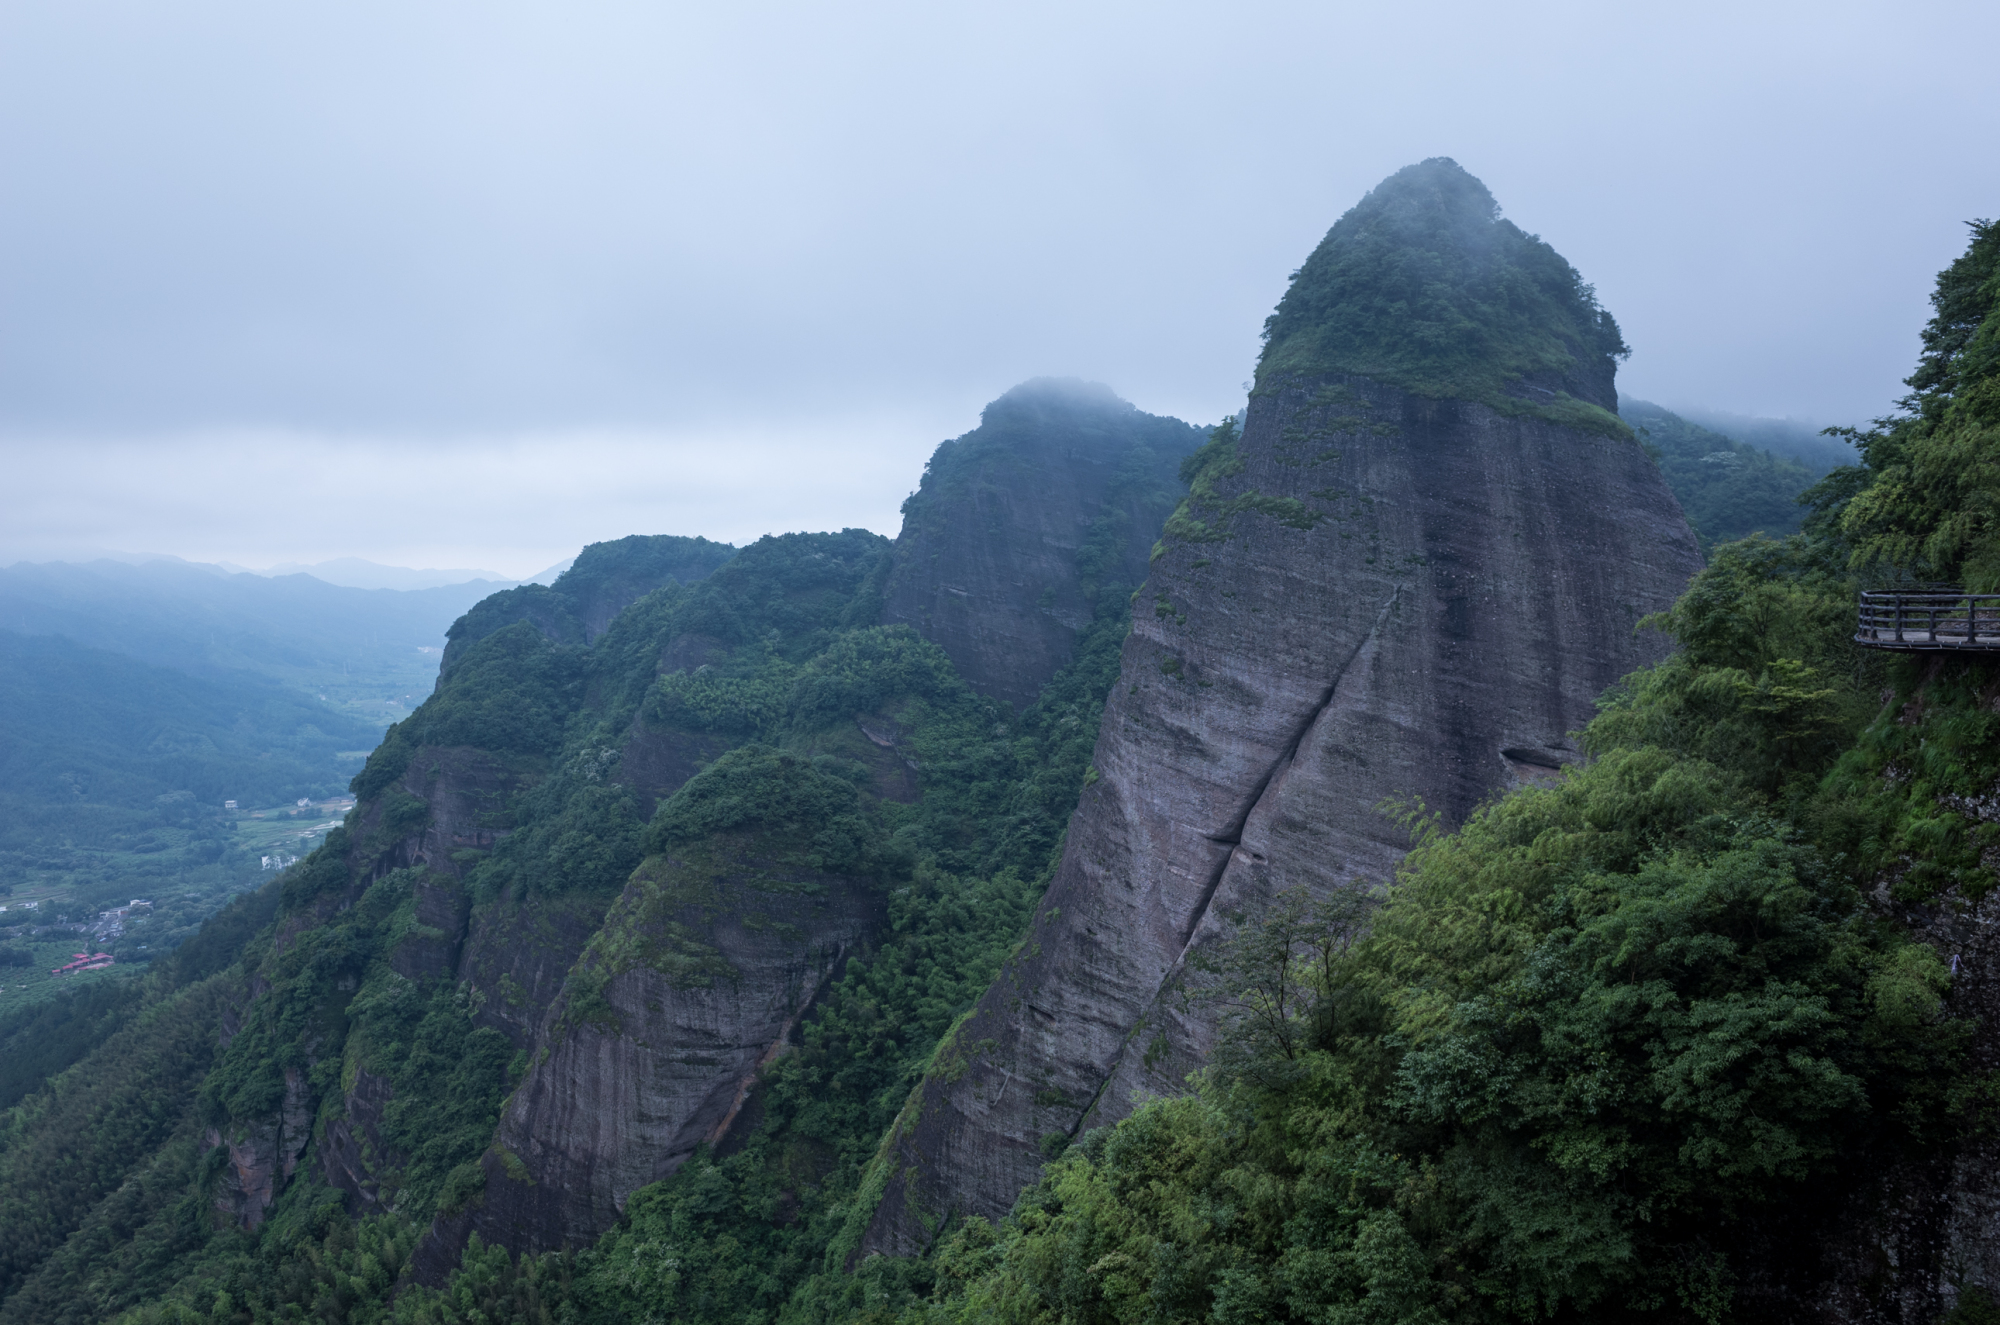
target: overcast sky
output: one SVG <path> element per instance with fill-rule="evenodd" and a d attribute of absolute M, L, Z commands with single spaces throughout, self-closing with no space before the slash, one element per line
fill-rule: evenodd
<path fill-rule="evenodd" d="M 1913 360 L 1934 272 L 1964 249 L 1966 219 L 2000 215 L 2000 4 L 1979 3 L 1371 4 L 702 4 L 398 0 L 4 0 L 0 34 L 0 559 L 97 546 L 259 565 L 342 556 L 528 574 L 601 537 L 673 531 L 741 541 L 767 531 L 863 525 L 887 533 L 934 444 L 976 424 L 979 406 L 1025 376 L 1060 373 L 1102 380 L 1142 408 L 1207 423 L 1239 406 L 1263 319 L 1327 226 L 1383 176 L 1417 158 L 1452 155 L 1593 281 L 1634 348 L 1620 388 L 1664 403 L 1849 423 L 1889 409 Z"/>

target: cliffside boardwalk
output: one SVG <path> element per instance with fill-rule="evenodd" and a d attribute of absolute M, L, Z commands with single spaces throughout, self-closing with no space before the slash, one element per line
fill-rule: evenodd
<path fill-rule="evenodd" d="M 1940 585 L 1911 590 L 1860 592 L 1855 643 L 1867 648 L 1902 651 L 2000 652 L 2000 594 L 1975 594 Z"/>

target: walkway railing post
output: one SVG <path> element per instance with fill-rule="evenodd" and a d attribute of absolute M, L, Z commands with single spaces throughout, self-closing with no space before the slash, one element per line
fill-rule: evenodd
<path fill-rule="evenodd" d="M 2000 593 L 1986 594 L 1940 585 L 1901 591 L 1864 591 L 1858 594 L 1854 642 L 1866 647 L 1910 651 L 2000 651 Z"/>

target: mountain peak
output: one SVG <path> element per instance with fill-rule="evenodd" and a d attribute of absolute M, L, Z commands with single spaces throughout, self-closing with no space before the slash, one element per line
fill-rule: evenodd
<path fill-rule="evenodd" d="M 1136 407 L 1119 396 L 1107 385 L 1076 378 L 1043 376 L 1026 380 L 1008 390 L 986 406 L 982 413 L 982 422 L 1012 414 L 1039 416 L 1054 412 L 1066 414 L 1089 413 L 1124 415 L 1135 413 Z"/>
<path fill-rule="evenodd" d="M 1427 397 L 1478 400 L 1510 413 L 1553 414 L 1620 432 L 1614 417 L 1595 415 L 1616 409 L 1615 360 L 1627 353 L 1616 323 L 1575 269 L 1548 244 L 1500 217 L 1499 205 L 1484 184 L 1449 158 L 1436 156 L 1390 175 L 1338 220 L 1301 268 L 1268 322 L 1258 380 L 1293 374 L 1354 373 Z"/>

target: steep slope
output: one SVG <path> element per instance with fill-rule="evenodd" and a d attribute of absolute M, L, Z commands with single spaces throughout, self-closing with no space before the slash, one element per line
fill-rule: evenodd
<path fill-rule="evenodd" d="M 942 647 L 968 681 L 980 692 L 1022 710 L 1073 655 L 1079 634 L 1144 580 L 1151 543 L 1182 492 L 1175 470 L 1202 440 L 1197 428 L 1139 411 L 1101 385 L 1044 377 L 1017 386 L 986 407 L 979 428 L 939 447 L 903 510 L 904 520 L 883 592 L 883 623 L 908 625 Z"/>
<path fill-rule="evenodd" d="M 37 1210 L 37 1241 L 10 1261 L 0 1320 L 39 1319 L 51 1306 L 97 1316 L 161 1293 L 206 1312 L 221 1292 L 272 1307 L 348 1292 L 326 1267 L 352 1264 L 358 1235 L 377 1270 L 434 1285 L 456 1270 L 471 1239 L 515 1253 L 587 1246 L 619 1222 L 640 1191 L 656 1204 L 695 1154 L 732 1153 L 742 1182 L 804 1216 L 754 1234 L 798 1243 L 757 1273 L 787 1292 L 840 1226 L 833 1217 L 950 1021 L 968 1007 L 1025 924 L 1078 791 L 1123 632 L 1128 595 L 1103 567 L 1130 556 L 1128 520 L 1181 491 L 1171 466 L 1124 435 L 1107 453 L 1131 473 L 1070 510 L 1085 534 L 1066 544 L 1067 566 L 1048 563 L 1029 497 L 1071 477 L 1033 427 L 1008 432 L 980 461 L 979 509 L 995 559 L 1041 557 L 1059 587 L 1098 594 L 1068 659 L 1019 713 L 972 690 L 941 646 L 880 617 L 892 545 L 865 531 L 766 538 L 739 552 L 694 540 L 643 537 L 593 546 L 555 590 L 496 595 L 462 620 L 433 696 L 387 735 L 353 783 L 360 805 L 268 898 L 277 912 L 263 935 L 239 935 L 213 989 L 201 1056 L 157 1099 L 150 1126 L 93 1158 L 96 1186 L 66 1203 L 21 1172 L 11 1179 Z M 1092 409 L 1185 443 L 1192 430 L 1134 412 L 1107 396 Z M 972 520 L 974 491 L 930 496 L 926 510 L 948 526 Z M 103 1050 L 76 1065 L 77 1080 L 118 1068 Z M 1075 423 L 1067 405 L 1049 415 L 1051 429 Z"/>
<path fill-rule="evenodd" d="M 1239 916 L 1259 914 L 1279 889 L 1371 888 L 1385 879 L 1409 840 L 1379 803 L 1408 798 L 1458 823 L 1482 800 L 1580 759 L 1569 735 L 1587 722 L 1600 691 L 1660 650 L 1633 632 L 1640 617 L 1670 604 L 1700 563 L 1694 541 L 1657 469 L 1609 411 L 1617 331 L 1564 261 L 1503 221 L 1479 182 L 1441 159 L 1394 175 L 1336 225 L 1279 305 L 1241 438 L 1225 427 L 1191 464 L 1192 494 L 1170 520 L 1142 592 L 1064 858 L 1025 946 L 945 1049 L 885 1151 L 885 1190 L 862 1249 L 919 1251 L 949 1214 L 1003 1214 L 1049 1153 L 1085 1128 L 1123 1117 L 1139 1093 L 1172 1093 L 1204 1056 L 1213 1030 L 1181 997 L 1188 962 Z M 1449 314 L 1469 328 L 1428 360 L 1405 319 Z M 1526 283 L 1527 294 L 1495 312 L 1488 293 Z"/>
<path fill-rule="evenodd" d="M 940 1272 L 908 1320 L 1774 1321 L 1837 1325 L 1969 1325 L 1994 1319 L 2000 1290 L 1994 1074 L 2000 1063 L 1994 845 L 2000 820 L 2000 661 L 1962 647 L 1912 655 L 1855 647 L 1855 591 L 1875 583 L 1992 574 L 2000 401 L 2000 226 L 1977 222 L 1967 253 L 1939 276 L 1921 362 L 1899 413 L 1856 437 L 1863 463 L 1815 487 L 1801 535 L 1724 544 L 1658 624 L 1680 647 L 1610 691 L 1583 737 L 1592 761 L 1557 784 L 1492 801 L 1448 834 L 1430 824 L 1378 908 L 1364 915 L 1351 893 L 1307 905 L 1295 894 L 1233 939 L 1212 969 L 1225 1017 L 1213 1069 L 1190 1095 L 1153 1101 L 1066 1151 L 1002 1226 L 965 1220 L 930 1261 Z M 895 1295 L 891 1276 L 864 1267 L 872 1308 Z"/>
<path fill-rule="evenodd" d="M 476 1232 L 488 1243 L 524 1249 L 587 1245 L 617 1221 L 632 1193 L 673 1173 L 697 1148 L 727 1140 L 761 1068 L 787 1048 L 793 1030 L 850 956 L 871 946 L 885 923 L 887 888 L 903 878 L 859 787 L 817 767 L 811 758 L 752 746 L 726 755 L 688 784 L 647 832 L 649 850 L 567 980 L 538 1034 L 539 1058 L 512 1096 L 482 1166 L 481 1195 L 419 1251 L 419 1273 L 438 1279 L 455 1264 L 464 1235 Z"/>

